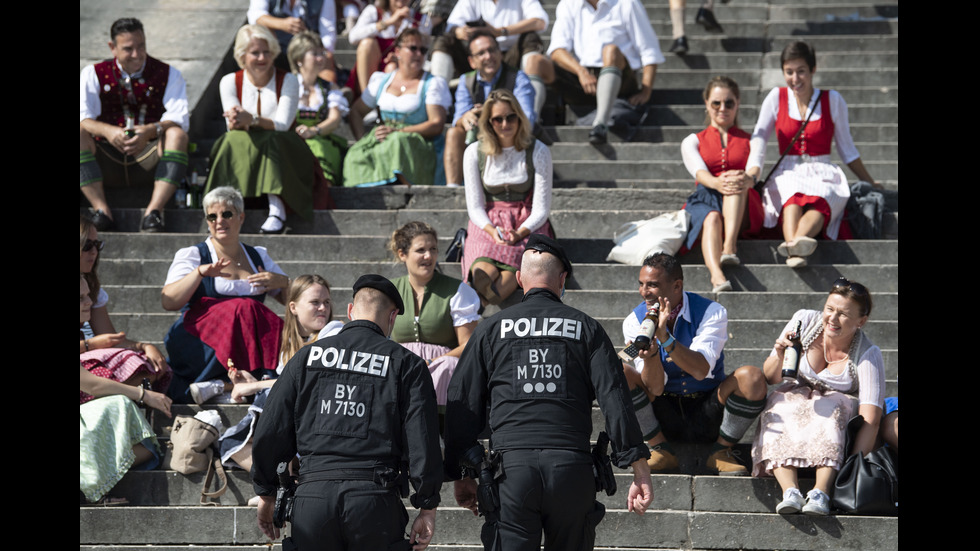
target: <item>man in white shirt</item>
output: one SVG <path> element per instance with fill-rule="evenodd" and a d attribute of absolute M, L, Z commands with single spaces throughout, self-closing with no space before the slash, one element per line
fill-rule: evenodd
<path fill-rule="evenodd" d="M 114 57 L 84 68 L 80 75 L 80 187 L 94 211 L 93 221 L 100 231 L 113 229 L 114 221 L 103 191 L 103 169 L 126 179 L 148 176 L 155 166 L 153 194 L 142 219 L 140 230 L 150 232 L 163 231 L 162 211 L 186 173 L 189 117 L 185 82 L 179 70 L 147 55 L 143 24 L 135 18 L 122 18 L 113 23 L 110 30 L 111 40 L 108 44 Z"/>
<path fill-rule="evenodd" d="M 645 259 L 638 276 L 639 292 L 643 300 L 623 322 L 624 341 L 631 345 L 643 331 L 644 321 L 655 307 L 659 309 L 648 349 L 638 351 L 633 361 L 624 363 L 624 369 L 641 432 L 651 448 L 649 463 L 652 473 L 675 472 L 680 464 L 669 442 L 681 441 L 711 444 L 704 467 L 720 475 L 748 475 L 748 470 L 737 458 L 733 446 L 737 444 L 765 406 L 767 387 L 762 370 L 753 366 L 743 366 L 726 376 L 723 349 L 728 338 L 727 311 L 721 304 L 684 290 L 682 266 L 672 255 L 657 253 Z"/>
<path fill-rule="evenodd" d="M 547 29 L 549 17 L 539 0 L 458 0 L 447 21 L 447 33 L 436 40 L 433 46 L 432 63 L 432 73 L 444 77 L 447 82 L 464 71 L 468 64 L 469 53 L 467 46 L 474 33 L 481 30 L 491 32 L 496 39 L 505 64 L 522 70 L 528 77 L 535 92 L 534 112 L 539 114 L 544 104 L 546 93 L 546 83 L 554 80 L 554 66 L 551 60 L 544 55 L 545 48 L 538 33 Z"/>
<path fill-rule="evenodd" d="M 641 105 L 649 101 L 655 79 L 657 65 L 665 60 L 643 5 L 639 0 L 561 0 L 558 5 L 548 53 L 556 66 L 556 79 L 544 81 L 550 85 L 556 80 L 567 103 L 590 103 L 594 100 L 597 106 L 596 115 L 589 137 L 590 144 L 606 143 L 607 127 L 612 107 L 617 97 L 627 98 L 631 105 Z"/>

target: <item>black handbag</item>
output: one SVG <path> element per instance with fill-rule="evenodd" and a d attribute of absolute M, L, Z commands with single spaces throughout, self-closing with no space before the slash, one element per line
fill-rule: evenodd
<path fill-rule="evenodd" d="M 860 515 L 898 516 L 898 457 L 890 447 L 883 446 L 863 456 L 859 453 L 852 454 L 846 459 L 835 480 L 832 506 L 844 513 Z M 858 415 L 848 422 L 846 450 L 850 448 L 858 429 L 863 421 L 863 417 Z"/>
<path fill-rule="evenodd" d="M 463 255 L 463 251 L 467 234 L 467 230 L 464 228 L 459 228 L 456 233 L 453 240 L 447 249 L 445 260 L 447 262 L 460 262 Z"/>

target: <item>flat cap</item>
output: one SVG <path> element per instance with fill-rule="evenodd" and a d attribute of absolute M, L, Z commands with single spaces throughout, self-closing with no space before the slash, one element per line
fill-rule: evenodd
<path fill-rule="evenodd" d="M 399 315 L 404 313 L 404 304 L 400 295 L 394 285 L 386 278 L 377 274 L 365 274 L 358 278 L 353 287 L 353 297 L 361 289 L 367 287 L 375 289 L 381 292 L 391 299 L 397 308 Z"/>
<path fill-rule="evenodd" d="M 562 263 L 567 273 L 567 277 L 571 277 L 572 273 L 572 266 L 566 255 L 564 250 L 560 244 L 554 239 L 543 234 L 532 234 L 529 238 L 526 246 L 525 251 L 530 250 L 549 253 L 555 255 Z"/>

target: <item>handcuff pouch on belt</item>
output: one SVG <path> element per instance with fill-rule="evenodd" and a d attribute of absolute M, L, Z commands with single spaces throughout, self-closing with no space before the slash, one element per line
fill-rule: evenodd
<path fill-rule="evenodd" d="M 277 468 L 277 473 L 279 480 L 279 486 L 277 490 L 273 515 L 273 523 L 275 527 L 281 528 L 285 525 L 286 521 L 291 521 L 295 492 L 297 484 L 296 478 L 288 473 L 288 462 L 280 462 Z"/>
<path fill-rule="evenodd" d="M 593 470 L 597 492 L 604 490 L 608 496 L 613 496 L 617 490 L 615 477 L 613 472 L 610 458 L 608 452 L 608 448 L 610 444 L 610 439 L 605 431 L 599 433 L 596 444 L 592 448 L 591 452 L 593 465 Z"/>
<path fill-rule="evenodd" d="M 467 450 L 460 461 L 463 476 L 471 478 L 478 478 L 477 499 L 480 514 L 486 517 L 494 515 L 499 509 L 500 502 L 497 480 L 503 473 L 500 463 L 502 454 L 491 450 L 488 455 L 481 445 L 476 445 Z"/>

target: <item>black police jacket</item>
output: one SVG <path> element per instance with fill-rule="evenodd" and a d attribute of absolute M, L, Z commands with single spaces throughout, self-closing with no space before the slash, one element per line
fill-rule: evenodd
<path fill-rule="evenodd" d="M 460 478 L 459 457 L 477 442 L 477 437 L 487 423 L 486 407 L 488 403 L 492 448 L 496 450 L 546 448 L 589 451 L 592 428 L 591 410 L 594 398 L 605 415 L 606 430 L 613 444 L 612 461 L 621 468 L 649 454 L 634 414 L 622 365 L 609 338 L 598 322 L 580 311 L 566 305 L 550 290 L 535 287 L 526 293 L 521 304 L 508 308 L 480 323 L 464 349 L 449 386 L 445 428 L 446 474 L 451 478 Z"/>
<path fill-rule="evenodd" d="M 274 495 L 278 482 L 276 466 L 300 454 L 300 474 L 343 468 L 397 467 L 402 458 L 407 459 L 411 481 L 416 493 L 412 497 L 413 506 L 431 509 L 438 505 L 441 483 L 443 479 L 435 392 L 425 361 L 386 337 L 374 322 L 360 320 L 347 323 L 339 333 L 304 347 L 289 361 L 272 389 L 256 427 L 253 445 L 253 485 L 257 495 Z"/>

